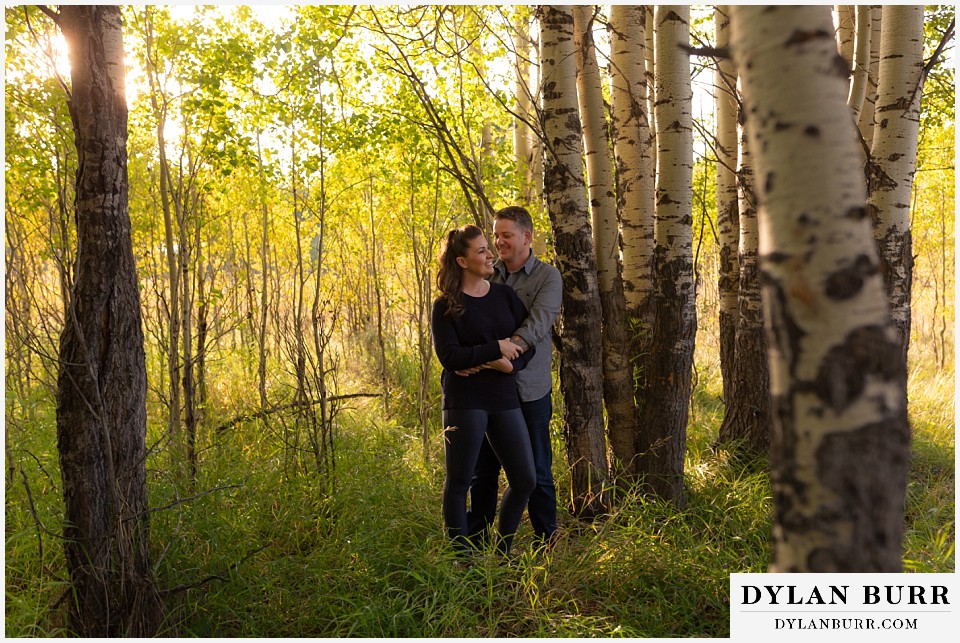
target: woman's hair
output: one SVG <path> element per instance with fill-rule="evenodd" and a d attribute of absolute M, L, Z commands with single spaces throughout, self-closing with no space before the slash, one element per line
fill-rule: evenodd
<path fill-rule="evenodd" d="M 476 238 L 483 235 L 483 231 L 475 225 L 469 224 L 448 232 L 439 256 L 439 266 L 437 276 L 437 284 L 440 291 L 440 298 L 446 301 L 447 305 L 446 315 L 453 318 L 459 317 L 464 311 L 462 284 L 462 269 L 456 261 L 458 257 L 466 257 L 470 242 Z"/>

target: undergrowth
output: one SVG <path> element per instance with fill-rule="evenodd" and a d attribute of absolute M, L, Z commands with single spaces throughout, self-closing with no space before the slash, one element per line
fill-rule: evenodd
<path fill-rule="evenodd" d="M 161 635 L 200 637 L 728 637 L 729 573 L 765 571 L 769 563 L 772 503 L 766 472 L 736 467 L 712 447 L 723 411 L 716 377 L 698 377 L 688 434 L 686 472 L 687 504 L 682 510 L 648 498 L 613 492 L 614 510 L 593 522 L 581 522 L 562 511 L 559 541 L 547 552 L 534 552 L 528 523 L 523 525 L 508 563 L 486 551 L 469 570 L 455 567 L 443 530 L 439 504 L 443 480 L 442 445 L 436 435 L 426 463 L 418 430 L 383 418 L 378 400 L 340 414 L 336 436 L 336 467 L 332 483 L 307 467 L 292 472 L 272 430 L 254 421 L 210 438 L 201 455 L 200 478 L 194 490 L 179 487 L 165 471 L 166 455 L 154 454 L 148 466 L 151 506 L 174 505 L 151 516 L 155 570 L 168 611 Z M 59 539 L 62 508 L 52 400 L 40 398 L 12 413 L 8 402 L 8 437 L 13 435 L 6 484 L 6 636 L 65 636 L 66 573 Z M 904 558 L 907 572 L 952 572 L 954 568 L 954 439 L 952 373 L 911 373 L 911 417 L 914 433 Z M 560 497 L 570 494 L 558 422 L 555 417 L 555 470 Z"/>

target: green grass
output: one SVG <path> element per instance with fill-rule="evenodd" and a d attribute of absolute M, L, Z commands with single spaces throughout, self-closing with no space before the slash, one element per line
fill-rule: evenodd
<path fill-rule="evenodd" d="M 928 572 L 954 572 L 955 544 L 955 466 L 954 372 L 938 373 L 932 369 L 918 366 L 911 372 L 909 385 L 913 436 L 911 456 L 911 473 L 907 490 L 905 549 L 904 566 L 907 571 Z"/>
<path fill-rule="evenodd" d="M 275 637 L 728 637 L 728 584 L 731 571 L 764 572 L 769 562 L 771 499 L 766 473 L 735 468 L 711 448 L 723 410 L 714 368 L 699 378 L 692 411 L 686 472 L 688 504 L 683 510 L 642 497 L 620 495 L 612 514 L 587 524 L 562 513 L 560 541 L 547 553 L 533 553 L 528 524 L 519 533 L 510 565 L 488 552 L 467 571 L 455 568 L 441 524 L 442 452 L 439 439 L 434 439 L 430 463 L 424 463 L 418 431 L 379 418 L 380 404 L 375 399 L 340 416 L 334 489 L 308 468 L 297 475 L 283 475 L 283 454 L 273 434 L 252 422 L 205 442 L 198 490 L 220 489 L 153 515 L 154 562 L 168 609 L 163 636 Z M 16 475 L 6 486 L 6 636 L 65 636 L 65 570 L 59 541 L 61 505 L 52 403 L 45 401 L 31 419 L 8 422 Z M 915 372 L 910 380 L 914 442 L 908 498 L 905 564 L 908 571 L 949 572 L 954 571 L 954 462 L 952 373 Z M 153 507 L 190 494 L 164 473 L 168 457 L 158 453 L 149 463 L 149 485 Z M 556 470 L 561 497 L 569 490 L 557 425 Z"/>

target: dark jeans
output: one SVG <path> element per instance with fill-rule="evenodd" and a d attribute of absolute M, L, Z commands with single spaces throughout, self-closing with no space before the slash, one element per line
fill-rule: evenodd
<path fill-rule="evenodd" d="M 549 394 L 538 400 L 520 403 L 530 439 L 536 472 L 536 486 L 529 498 L 528 512 L 535 535 L 538 539 L 549 540 L 557 529 L 557 507 L 556 492 L 552 472 L 552 453 L 549 426 L 552 415 L 552 400 Z M 468 528 L 471 539 L 484 535 L 488 527 L 493 521 L 496 509 L 499 475 L 501 464 L 494 449 L 484 440 L 479 454 L 470 491 L 471 509 L 468 513 Z"/>
<path fill-rule="evenodd" d="M 469 546 L 466 502 L 478 455 L 483 445 L 493 449 L 495 459 L 499 458 L 506 473 L 509 486 L 504 495 L 500 511 L 498 549 L 507 552 L 520 522 L 529 497 L 537 482 L 533 457 L 527 432 L 520 408 L 500 411 L 449 409 L 443 411 L 446 470 L 442 507 L 445 525 L 458 550 L 465 551 Z"/>

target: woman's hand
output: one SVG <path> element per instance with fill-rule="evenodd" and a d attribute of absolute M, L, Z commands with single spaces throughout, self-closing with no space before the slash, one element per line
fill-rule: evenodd
<path fill-rule="evenodd" d="M 522 351 L 520 347 L 508 338 L 504 339 L 498 340 L 501 353 L 501 357 L 510 360 L 516 359 L 520 355 Z"/>
<path fill-rule="evenodd" d="M 510 360 L 502 356 L 500 359 L 494 360 L 483 365 L 484 368 L 489 368 L 506 373 L 513 373 L 513 366 Z"/>

